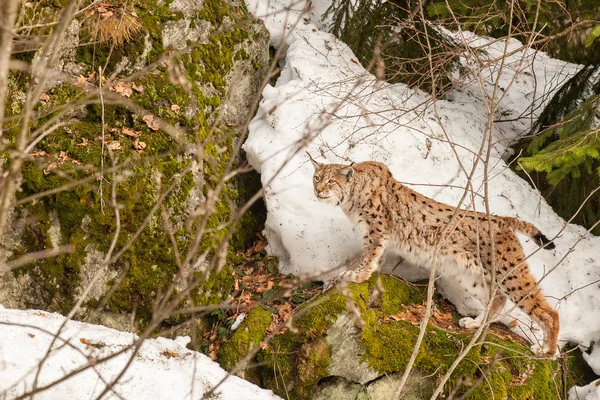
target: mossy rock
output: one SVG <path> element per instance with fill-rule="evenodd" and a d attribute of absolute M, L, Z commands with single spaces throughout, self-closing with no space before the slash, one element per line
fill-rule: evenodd
<path fill-rule="evenodd" d="M 419 326 L 408 321 L 391 317 L 407 310 L 406 305 L 423 303 L 425 296 L 424 289 L 409 285 L 391 276 L 379 275 L 362 284 L 350 284 L 346 292 L 334 291 L 328 292 L 297 309 L 293 324 L 294 328 L 274 337 L 254 358 L 256 364 L 245 377 L 272 390 L 284 398 L 295 399 L 387 399 L 391 397 L 408 362 L 419 331 Z M 489 399 L 493 397 L 500 399 L 557 399 L 580 375 L 572 365 L 581 363 L 572 356 L 564 356 L 563 360 L 536 359 L 527 347 L 512 340 L 502 339 L 489 332 L 483 345 L 475 346 L 455 370 L 444 389 L 445 396 L 452 391 L 459 396 L 468 393 L 468 399 Z M 470 342 L 471 334 L 454 325 L 446 331 L 429 325 L 404 396 L 408 399 L 429 398 L 435 389 L 437 380 L 445 374 L 460 352 Z M 234 345 L 227 348 L 227 360 L 240 360 L 248 347 L 239 348 L 239 354 L 232 356 Z M 264 330 L 256 324 L 256 331 L 251 330 L 246 334 L 257 342 L 264 337 Z"/>
<path fill-rule="evenodd" d="M 231 370 L 237 365 L 248 352 L 257 347 L 264 338 L 264 335 L 272 320 L 271 313 L 259 306 L 254 308 L 249 312 L 244 320 L 234 332 L 230 339 L 220 347 L 218 355 L 221 366 L 226 369 Z M 238 369 L 244 370 L 243 366 Z"/>
<path fill-rule="evenodd" d="M 253 98 L 257 96 L 268 65 L 268 33 L 260 21 L 253 20 L 242 2 L 235 0 L 185 1 L 138 0 L 110 2 L 110 12 L 133 19 L 127 41 L 109 35 L 105 41 L 95 28 L 93 16 L 105 18 L 96 6 L 81 14 L 70 24 L 53 73 L 45 82 L 43 95 L 35 107 L 36 118 L 26 125 L 31 135 L 45 132 L 22 166 L 21 185 L 0 254 L 0 268 L 24 254 L 54 249 L 69 244 L 71 252 L 31 262 L 0 276 L 0 303 L 9 307 L 31 307 L 67 313 L 82 295 L 85 299 L 79 317 L 98 307 L 107 318 L 98 321 L 126 330 L 133 314 L 138 327 L 144 327 L 152 320 L 155 303 L 176 279 L 182 282 L 168 297 L 174 298 L 192 279 L 198 284 L 182 304 L 214 304 L 226 299 L 232 282 L 230 263 L 236 250 L 254 233 L 258 219 L 249 214 L 235 224 L 226 224 L 254 190 L 241 184 L 238 178 L 219 184 L 229 165 L 237 166 L 240 156 L 234 152 Z M 25 93 L 37 80 L 25 74 L 11 73 L 4 142 L 0 148 L 0 171 L 8 169 L 23 117 Z M 34 11 L 25 11 L 26 18 L 51 21 L 59 17 L 63 1 L 42 1 Z M 99 67 L 105 77 L 120 77 L 124 83 L 104 93 L 103 99 L 97 93 Z M 208 262 L 226 237 L 231 245 L 223 257 L 226 264 L 207 272 Z M 198 246 L 191 267 L 181 272 L 178 263 L 192 246 Z M 18 57 L 27 62 L 41 62 L 40 50 L 21 53 Z M 164 323 L 179 324 L 185 317 L 174 315 Z M 171 37 L 177 24 L 188 27 L 175 38 Z M 34 32 L 42 36 L 52 33 L 46 26 Z M 214 204 L 202 213 L 197 213 L 212 197 Z M 90 282 L 95 282 L 89 293 L 84 290 Z M 196 262 L 206 252 L 207 262 Z M 103 261 L 112 248 L 110 263 Z M 200 235 L 195 234 L 199 226 L 205 226 Z M 44 128 L 58 123 L 54 130 Z"/>

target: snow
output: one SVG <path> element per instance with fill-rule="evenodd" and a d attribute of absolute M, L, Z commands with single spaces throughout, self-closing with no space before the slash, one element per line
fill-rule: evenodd
<path fill-rule="evenodd" d="M 600 307 L 600 239 L 587 233 L 582 227 L 567 223 L 555 214 L 538 192 L 511 170 L 506 162 L 512 140 L 526 133 L 552 93 L 581 67 L 557 60 L 525 47 L 517 40 L 491 42 L 468 32 L 451 33 L 456 39 L 472 46 L 487 45 L 477 60 L 464 56 L 462 66 L 470 71 L 443 100 L 432 101 L 430 95 L 402 84 L 381 84 L 359 64 L 350 49 L 332 35 L 320 30 L 321 22 L 303 17 L 304 2 L 248 0 L 249 9 L 259 17 L 268 11 L 264 21 L 272 36 L 272 45 L 284 47 L 286 56 L 277 84 L 265 87 L 259 110 L 249 129 L 249 136 L 244 146 L 249 161 L 261 175 L 268 213 L 264 233 L 269 242 L 268 252 L 279 259 L 281 273 L 314 276 L 342 265 L 360 250 L 360 236 L 340 209 L 317 201 L 312 188 L 313 169 L 305 150 L 319 161 L 345 163 L 373 160 L 385 163 L 399 181 L 429 197 L 457 206 L 471 174 L 471 189 L 462 207 L 485 211 L 485 166 L 477 155 L 482 147 L 485 158 L 488 143 L 482 141 L 489 115 L 488 95 L 499 103 L 493 114 L 494 121 L 489 166 L 488 201 L 492 214 L 517 217 L 535 224 L 547 237 L 555 238 L 556 250 L 541 250 L 527 238 L 520 236 L 533 275 L 538 279 L 548 300 L 559 312 L 561 325 L 559 344 L 572 343 L 581 345 L 585 360 L 600 375 L 600 320 L 596 314 Z M 465 315 L 477 314 L 484 306 L 448 277 L 441 277 L 437 288 Z M 508 304 L 503 322 L 519 321 L 515 331 L 534 342 L 540 338 L 540 332 L 523 312 Z M 403 264 L 395 268 L 395 261 L 389 253 L 383 270 L 413 279 L 429 276 L 425 269 Z M 503 53 L 511 54 L 501 62 Z"/>
<path fill-rule="evenodd" d="M 37 373 L 37 387 L 43 387 L 80 368 L 90 365 L 92 361 L 124 350 L 138 339 L 136 335 L 86 323 L 70 321 L 60 330 L 65 319 L 62 315 L 43 312 L 4 309 L 0 307 L 0 398 L 14 398 L 33 388 Z M 136 399 L 199 399 L 228 375 L 219 365 L 203 354 L 186 349 L 185 345 L 191 340 L 187 337 L 181 337 L 174 340 L 162 338 L 144 340 L 136 355 L 130 348 L 106 362 L 97 364 L 43 392 L 36 399 L 94 399 L 116 378 L 133 355 L 133 361 L 126 372 L 103 398 Z M 275 400 L 280 398 L 272 393 L 234 376 L 230 376 L 216 390 L 216 396 L 207 398 L 224 400 L 229 399 Z M 58 331 L 57 340 L 53 340 Z"/>
<path fill-rule="evenodd" d="M 600 380 L 597 380 L 583 387 L 575 386 L 569 390 L 568 395 L 568 400 L 600 400 Z"/>

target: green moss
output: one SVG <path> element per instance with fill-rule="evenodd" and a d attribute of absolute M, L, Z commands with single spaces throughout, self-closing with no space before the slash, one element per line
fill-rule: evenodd
<path fill-rule="evenodd" d="M 235 331 L 231 338 L 220 347 L 219 352 L 219 360 L 223 368 L 230 370 L 253 348 L 259 345 L 261 341 L 265 338 L 266 331 L 272 321 L 271 313 L 259 306 L 252 309 L 248 314 L 245 319 Z"/>
<path fill-rule="evenodd" d="M 519 354 L 528 354 L 528 348 L 507 340 L 502 340 L 489 333 L 486 344 L 472 349 L 454 371 L 444 390 L 446 394 L 458 385 L 457 395 L 465 394 L 483 373 L 487 377 L 470 392 L 468 399 L 488 399 L 493 397 L 519 400 L 526 399 L 555 399 L 563 388 L 561 366 L 551 360 L 537 360 Z M 338 293 L 328 293 L 314 300 L 315 306 L 295 322 L 296 332 L 289 331 L 274 338 L 269 347 L 258 354 L 256 361 L 264 363 L 256 380 L 280 395 L 292 399 L 310 398 L 313 390 L 321 379 L 329 375 L 327 369 L 330 362 L 329 352 L 323 349 L 323 337 L 341 312 L 346 311 L 346 298 Z M 364 326 L 359 340 L 364 350 L 360 360 L 374 370 L 385 375 L 405 370 L 420 328 L 407 321 L 395 321 L 387 317 L 406 310 L 404 305 L 415 303 L 421 304 L 424 298 L 424 290 L 407 285 L 401 281 L 388 276 L 380 275 L 362 284 L 350 284 L 350 291 L 353 303 L 359 310 Z M 471 338 L 469 334 L 447 331 L 429 326 L 413 369 L 422 376 L 431 376 L 432 384 L 427 386 L 432 392 L 436 379 L 445 373 Z M 375 288 L 380 289 L 380 295 L 374 296 Z M 427 398 L 433 393 L 423 393 Z M 493 369 L 487 369 L 493 361 Z M 303 307 L 312 307 L 310 303 Z"/>
<path fill-rule="evenodd" d="M 230 19 L 234 19 L 234 15 L 229 5 L 222 0 L 205 0 L 203 3 L 203 9 L 198 13 L 198 17 L 205 20 L 210 22 L 214 26 L 219 26 L 223 21 L 225 17 L 229 17 Z"/>
<path fill-rule="evenodd" d="M 260 369 L 260 380 L 264 386 L 274 390 L 283 396 L 289 392 L 293 398 L 309 398 L 313 389 L 320 379 L 328 376 L 327 367 L 330 361 L 329 350 L 323 339 L 324 334 L 333 324 L 338 316 L 346 307 L 346 298 L 338 293 L 330 293 L 321 296 L 315 300 L 314 304 L 307 304 L 300 307 L 296 312 L 300 317 L 295 320 L 294 326 L 297 330 L 289 330 L 281 335 L 277 335 L 271 342 L 269 348 L 260 352 L 257 356 L 257 361 L 266 364 L 265 368 Z"/>

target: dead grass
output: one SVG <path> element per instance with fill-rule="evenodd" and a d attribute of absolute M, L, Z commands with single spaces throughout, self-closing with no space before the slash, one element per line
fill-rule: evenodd
<path fill-rule="evenodd" d="M 142 31 L 142 25 L 139 18 L 135 12 L 128 11 L 125 6 L 114 7 L 107 3 L 101 3 L 96 7 L 90 9 L 83 20 L 83 27 L 88 30 L 93 39 L 101 43 L 111 42 L 118 46 L 130 40 Z"/>

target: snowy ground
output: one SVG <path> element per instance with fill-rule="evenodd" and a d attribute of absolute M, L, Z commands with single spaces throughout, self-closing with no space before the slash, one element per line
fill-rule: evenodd
<path fill-rule="evenodd" d="M 117 353 L 130 345 L 137 339 L 135 335 L 96 325 L 70 321 L 61 332 L 57 340 L 52 340 L 65 319 L 62 315 L 34 311 L 8 310 L 0 306 L 0 399 L 12 399 L 32 389 L 38 373 L 36 388 L 43 387 L 82 367 L 94 365 L 93 361 Z M 180 338 L 173 340 L 159 338 L 144 341 L 128 370 L 102 399 L 152 400 L 199 399 L 226 376 L 227 372 L 205 355 L 185 349 L 189 338 Z M 37 395 L 37 399 L 76 400 L 95 399 L 117 377 L 132 356 L 132 350 L 127 350 L 106 363 L 99 363 Z M 220 400 L 270 400 L 281 399 L 270 391 L 262 389 L 237 377 L 230 376 L 209 399 Z"/>
<path fill-rule="evenodd" d="M 277 83 L 264 89 L 259 112 L 250 127 L 249 137 L 244 147 L 251 163 L 261 173 L 268 213 L 265 234 L 269 242 L 268 252 L 279 258 L 281 272 L 302 275 L 313 275 L 337 267 L 360 249 L 360 237 L 340 209 L 318 202 L 312 189 L 313 168 L 305 153 L 307 149 L 318 161 L 345 163 L 374 160 L 386 163 L 397 180 L 426 195 L 457 206 L 473 168 L 472 191 L 463 207 L 484 211 L 484 164 L 477 157 L 489 115 L 483 99 L 493 93 L 494 82 L 498 82 L 497 101 L 489 166 L 489 204 L 493 214 L 518 217 L 535 224 L 549 237 L 554 238 L 557 248 L 551 251 L 538 251 L 535 244 L 521 237 L 533 274 L 538 278 L 549 301 L 560 313 L 560 343 L 581 344 L 585 358 L 596 373 L 600 374 L 600 266 L 600 238 L 588 235 L 582 227 L 568 224 L 554 213 L 537 191 L 511 171 L 505 162 L 511 140 L 525 133 L 553 91 L 580 68 L 529 50 L 519 50 L 520 41 L 498 42 L 486 48 L 489 65 L 463 81 L 444 99 L 432 104 L 427 94 L 402 85 L 377 84 L 373 76 L 366 72 L 346 45 L 319 28 L 322 24 L 311 13 L 312 21 L 303 14 L 304 2 L 248 0 L 249 9 L 264 19 L 275 47 L 284 46 L 287 52 Z M 479 302 L 467 296 L 464 290 L 441 278 L 439 289 L 465 314 L 482 307 Z M 516 331 L 532 340 L 539 335 L 520 310 L 512 310 L 503 322 L 519 321 Z M 392 271 L 409 278 L 425 277 L 424 270 L 404 265 Z M 474 46 L 489 42 L 466 32 L 453 34 Z M 504 53 L 513 53 L 501 63 L 495 59 Z M 475 71 L 475 65 L 465 59 L 464 67 Z M 393 263 L 383 267 L 389 271 Z"/>

